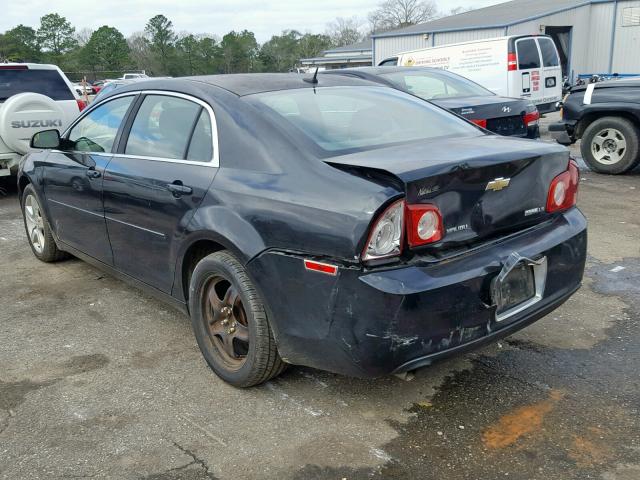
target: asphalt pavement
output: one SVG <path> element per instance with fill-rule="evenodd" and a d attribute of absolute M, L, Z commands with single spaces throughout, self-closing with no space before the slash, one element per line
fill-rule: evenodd
<path fill-rule="evenodd" d="M 394 377 L 365 381 L 299 367 L 290 368 L 284 375 L 257 388 L 242 391 L 226 385 L 208 369 L 198 350 L 188 318 L 160 302 L 76 259 L 48 265 L 37 261 L 28 247 L 13 181 L 0 185 L 0 262 L 0 479 L 60 478 L 168 479 L 439 479 L 570 479 L 640 480 L 640 172 L 614 177 L 584 171 L 578 202 L 589 221 L 589 258 L 583 287 L 565 305 L 523 331 L 489 347 L 421 369 L 409 381 Z"/>

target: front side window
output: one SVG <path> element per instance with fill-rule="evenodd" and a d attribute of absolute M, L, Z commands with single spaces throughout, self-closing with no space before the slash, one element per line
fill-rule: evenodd
<path fill-rule="evenodd" d="M 292 126 L 306 138 L 326 152 L 334 154 L 342 150 L 360 150 L 374 148 L 386 145 L 439 137 L 480 135 L 479 130 L 450 113 L 403 92 L 384 87 L 325 87 L 313 89 L 304 88 L 251 95 L 246 98 L 285 128 L 291 130 Z"/>
<path fill-rule="evenodd" d="M 201 106 L 188 100 L 171 96 L 157 95 L 148 95 L 142 103 L 137 113 L 129 134 L 124 153 L 132 155 L 172 159 L 184 159 L 187 153 L 187 149 L 192 132 L 202 110 Z"/>
<path fill-rule="evenodd" d="M 78 151 L 102 153 L 107 153 L 111 152 L 118 130 L 126 114 L 128 109 L 134 98 L 133 95 L 115 99 L 107 102 L 94 109 L 75 125 L 71 130 L 67 139 L 72 143 L 72 149 Z"/>
<path fill-rule="evenodd" d="M 487 96 L 492 95 L 494 93 L 477 84 L 462 77 L 453 74 L 441 72 L 421 72 L 399 71 L 380 75 L 399 87 L 415 95 L 427 100 L 442 98 L 447 98 L 471 96 Z"/>
<path fill-rule="evenodd" d="M 559 66 L 559 58 L 552 40 L 545 38 L 541 38 L 537 41 L 539 41 L 540 49 L 542 53 L 543 63 L 545 67 Z"/>
<path fill-rule="evenodd" d="M 532 38 L 517 41 L 516 45 L 518 60 L 518 70 L 527 69 L 540 68 L 540 59 L 538 49 L 535 40 Z"/>

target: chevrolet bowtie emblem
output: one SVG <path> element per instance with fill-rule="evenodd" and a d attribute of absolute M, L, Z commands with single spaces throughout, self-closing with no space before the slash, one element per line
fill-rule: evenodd
<path fill-rule="evenodd" d="M 488 183 L 485 190 L 499 191 L 509 186 L 510 180 L 510 178 L 506 178 L 500 177 L 488 182 Z"/>

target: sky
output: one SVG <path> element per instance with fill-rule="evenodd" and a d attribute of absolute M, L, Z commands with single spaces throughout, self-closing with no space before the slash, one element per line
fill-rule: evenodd
<path fill-rule="evenodd" d="M 323 33 L 328 24 L 337 17 L 359 17 L 365 26 L 367 14 L 381 2 L 373 0 L 154 0 L 5 0 L 6 4 L 0 16 L 0 33 L 19 24 L 23 24 L 37 28 L 41 15 L 54 12 L 66 17 L 78 31 L 86 27 L 95 29 L 103 25 L 115 26 L 126 36 L 143 29 L 148 19 L 161 12 L 172 21 L 177 32 L 206 33 L 221 36 L 230 31 L 247 29 L 254 32 L 259 43 L 263 42 L 287 29 L 295 29 L 302 32 Z M 461 0 L 447 1 L 441 0 L 437 2 L 440 10 L 446 11 L 459 6 L 477 8 L 502 2 L 499 0 Z"/>

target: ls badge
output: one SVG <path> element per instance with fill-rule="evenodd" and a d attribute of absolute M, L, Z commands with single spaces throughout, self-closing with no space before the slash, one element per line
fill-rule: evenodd
<path fill-rule="evenodd" d="M 485 191 L 491 190 L 494 191 L 499 191 L 509 186 L 510 180 L 510 178 L 506 178 L 500 177 L 488 182 Z"/>

